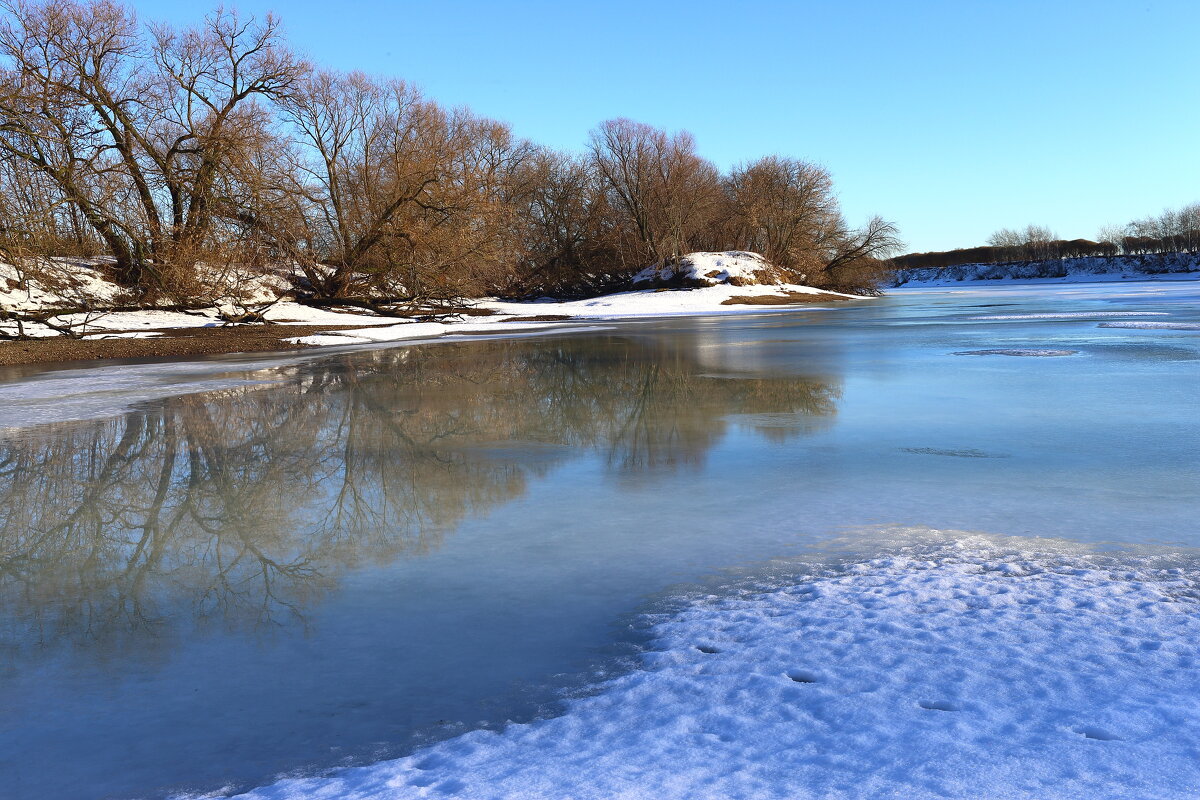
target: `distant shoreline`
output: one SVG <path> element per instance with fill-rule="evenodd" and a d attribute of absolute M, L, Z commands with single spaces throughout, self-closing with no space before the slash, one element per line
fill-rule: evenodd
<path fill-rule="evenodd" d="M 1149 280 L 1184 280 L 1200 278 L 1200 253 L 1167 253 L 1136 256 L 1103 256 L 1011 262 L 979 262 L 939 267 L 903 267 L 895 270 L 890 288 L 951 286 L 974 283 L 1003 284 L 1028 282 L 1054 284 Z"/>

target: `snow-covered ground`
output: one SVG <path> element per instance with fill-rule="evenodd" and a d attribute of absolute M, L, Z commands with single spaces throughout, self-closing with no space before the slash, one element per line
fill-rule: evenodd
<path fill-rule="evenodd" d="M 922 531 L 899 534 L 910 543 L 839 565 L 780 565 L 771 580 L 691 599 L 682 609 L 651 618 L 653 642 L 637 670 L 602 685 L 595 694 L 572 701 L 562 717 L 459 736 L 400 759 L 317 778 L 284 780 L 248 793 L 247 798 L 698 798 L 1195 798 L 1200 793 L 1200 574 L 1195 555 L 1104 554 L 1063 542 Z"/>
<path fill-rule="evenodd" d="M 643 289 L 576 301 L 543 300 L 531 302 L 477 301 L 476 306 L 496 312 L 490 317 L 467 317 L 435 323 L 401 321 L 367 312 L 334 311 L 315 308 L 285 299 L 269 307 L 264 318 L 279 324 L 361 326 L 357 329 L 334 331 L 293 339 L 297 345 L 326 346 L 437 338 L 457 334 L 506 334 L 564 326 L 560 324 L 512 322 L 513 317 L 554 315 L 586 320 L 693 315 L 756 313 L 796 309 L 796 303 L 783 302 L 778 305 L 723 305 L 732 297 L 757 297 L 801 294 L 838 300 L 862 298 L 797 285 L 759 282 L 776 279 L 778 270 L 755 253 L 692 253 L 670 270 L 695 271 L 696 282 L 710 285 L 691 289 Z M 98 308 L 132 302 L 102 273 L 103 260 L 54 259 L 42 266 L 43 281 L 26 279 L 11 265 L 0 264 L 0 307 L 21 313 L 87 305 Z M 226 324 L 216 308 L 187 311 L 146 310 L 65 314 L 50 320 L 57 326 L 68 326 L 91 338 L 155 336 L 154 329 L 212 327 Z M 249 287 L 253 303 L 267 303 L 285 287 L 264 277 Z M 24 335 L 40 337 L 61 336 L 53 327 L 30 322 L 23 326 Z M 0 333 L 17 333 L 16 322 L 0 322 Z M 649 275 L 658 268 L 649 268 L 642 275 Z"/>
<path fill-rule="evenodd" d="M 476 306 L 495 311 L 497 316 L 483 318 L 471 317 L 456 321 L 433 323 L 403 323 L 361 330 L 343 330 L 297 338 L 291 341 L 311 345 L 330 345 L 432 338 L 455 334 L 516 333 L 521 330 L 577 328 L 566 321 L 522 322 L 521 317 L 538 316 L 562 316 L 581 321 L 594 321 L 698 315 L 720 315 L 793 311 L 799 308 L 829 307 L 848 299 L 864 300 L 859 296 L 841 294 L 798 285 L 767 285 L 739 286 L 721 284 L 702 288 L 663 290 L 636 290 L 582 300 L 562 301 L 547 299 L 531 302 L 479 301 Z M 732 297 L 782 296 L 788 293 L 812 295 L 818 299 L 814 303 L 769 305 L 724 305 Z M 829 297 L 829 306 L 818 302 L 821 297 Z M 387 319 L 383 324 L 395 322 Z"/>
<path fill-rule="evenodd" d="M 633 287 L 667 285 L 674 284 L 715 286 L 721 284 L 744 286 L 763 284 L 779 285 L 787 282 L 788 274 L 757 253 L 742 251 L 721 251 L 717 252 L 694 252 L 681 257 L 678 261 L 653 265 L 643 270 L 632 279 Z"/>
<path fill-rule="evenodd" d="M 1093 257 L 1041 261 L 992 264 L 970 264 L 939 268 L 917 268 L 896 270 L 892 287 L 933 287 L 956 286 L 971 282 L 1052 284 L 1133 280 L 1200 280 L 1200 253 L 1174 253 L 1141 256 Z"/>

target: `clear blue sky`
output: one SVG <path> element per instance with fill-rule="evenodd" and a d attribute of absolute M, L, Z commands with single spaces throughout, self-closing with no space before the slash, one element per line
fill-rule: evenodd
<path fill-rule="evenodd" d="M 247 0 L 225 4 L 256 15 L 272 9 L 282 17 L 292 44 L 321 65 L 405 77 L 445 104 L 465 106 L 510 123 L 517 134 L 561 148 L 582 148 L 589 130 L 604 119 L 623 116 L 696 135 L 701 153 L 722 166 L 777 152 L 818 162 L 832 170 L 846 214 L 855 223 L 876 212 L 896 222 L 913 251 L 979 245 L 995 228 L 1045 223 L 1065 238 L 1094 237 L 1097 228 L 1200 199 L 1200 0 L 1133 2 L 831 2 L 825 3 L 701 2 L 328 2 Z M 142 17 L 184 24 L 203 16 L 204 4 L 133 0 Z"/>

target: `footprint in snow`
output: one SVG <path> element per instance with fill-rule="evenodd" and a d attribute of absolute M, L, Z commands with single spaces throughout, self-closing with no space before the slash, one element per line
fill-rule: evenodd
<path fill-rule="evenodd" d="M 922 700 L 918 702 L 918 706 L 924 709 L 949 712 L 961 711 L 961 707 L 953 703 L 947 701 L 933 700 Z"/>
<path fill-rule="evenodd" d="M 819 682 L 820 678 L 816 673 L 803 670 L 792 670 L 787 673 L 789 678 L 793 681 L 798 683 L 809 684 Z"/>
<path fill-rule="evenodd" d="M 721 652 L 720 649 L 714 646 L 705 644 L 699 644 L 695 646 L 697 650 L 703 653 L 708 654 L 717 654 Z"/>
<path fill-rule="evenodd" d="M 1100 741 L 1120 741 L 1122 738 L 1102 728 L 1090 726 L 1075 728 L 1074 731 L 1088 739 Z"/>

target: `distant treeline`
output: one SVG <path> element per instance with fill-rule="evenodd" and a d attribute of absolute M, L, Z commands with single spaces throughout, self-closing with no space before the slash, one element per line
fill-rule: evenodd
<path fill-rule="evenodd" d="M 111 0 L 2 0 L 0 7 L 0 256 L 32 265 L 44 255 L 108 255 L 115 279 L 143 297 L 202 298 L 231 289 L 211 286 L 215 266 L 237 264 L 239 280 L 253 276 L 243 268 L 284 271 L 300 292 L 319 298 L 393 297 L 418 301 L 488 295 L 589 294 L 619 286 L 640 268 L 697 250 L 755 250 L 812 285 L 858 291 L 872 288 L 898 244 L 895 226 L 876 217 L 859 229 L 846 223 L 826 169 L 797 159 L 769 156 L 723 172 L 697 153 L 693 139 L 622 118 L 601 123 L 582 152 L 561 152 L 515 137 L 506 124 L 434 102 L 403 81 L 320 69 L 291 51 L 274 16 L 255 21 L 221 9 L 190 30 L 138 22 L 133 11 Z"/>
<path fill-rule="evenodd" d="M 1176 210 L 1170 209 L 1157 216 L 1133 221 L 1124 226 L 1106 227 L 1100 231 L 1100 242 L 1084 239 L 1061 240 L 1043 226 L 1031 225 L 1022 230 L 1002 229 L 990 236 L 988 245 L 954 250 L 905 254 L 893 258 L 892 262 L 897 269 L 942 268 L 978 263 L 986 264 L 1082 258 L 1200 252 L 1200 202 Z"/>

